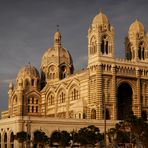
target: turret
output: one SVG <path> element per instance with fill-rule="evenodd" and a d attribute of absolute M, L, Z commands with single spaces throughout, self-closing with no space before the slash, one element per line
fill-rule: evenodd
<path fill-rule="evenodd" d="M 99 14 L 95 16 L 90 27 L 88 31 L 88 67 L 95 65 L 97 65 L 102 58 L 108 60 L 108 58 L 110 59 L 114 58 L 114 28 L 111 26 L 109 21 L 107 17 L 104 13 L 100 12 Z"/>
<path fill-rule="evenodd" d="M 148 61 L 148 39 L 146 34 L 144 28 L 143 24 L 138 20 L 137 19 L 130 25 L 128 33 L 128 37 L 126 37 L 125 44 L 126 54 L 126 58 L 129 60 L 137 62 L 140 61 L 144 62 Z"/>

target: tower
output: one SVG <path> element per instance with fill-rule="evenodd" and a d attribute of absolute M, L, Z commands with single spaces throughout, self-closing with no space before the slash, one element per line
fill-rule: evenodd
<path fill-rule="evenodd" d="M 39 110 L 38 108 L 40 100 L 40 93 L 39 95 L 40 87 L 40 78 L 39 73 L 35 67 L 30 64 L 29 64 L 19 70 L 16 80 L 16 86 L 14 89 L 12 83 L 9 84 L 9 93 L 8 91 L 9 97 L 9 112 L 10 116 L 27 115 L 27 114 L 32 115 L 33 115 L 37 114 Z"/>
<path fill-rule="evenodd" d="M 61 41 L 62 37 L 60 32 L 58 30 L 54 35 L 54 42 L 53 47 L 48 49 L 43 55 L 41 62 L 42 79 L 42 83 L 46 83 L 60 80 L 65 78 L 71 74 L 73 73 L 73 62 L 70 54 L 67 49 L 63 48 L 61 44 Z"/>
<path fill-rule="evenodd" d="M 126 55 L 126 59 L 137 62 L 144 62 L 148 61 L 148 35 L 146 35 L 143 24 L 138 20 L 137 19 L 130 25 L 128 33 L 128 37 L 126 37 L 125 42 Z"/>
<path fill-rule="evenodd" d="M 88 67 L 89 67 L 93 65 L 97 65 L 101 59 L 107 60 L 110 59 L 114 58 L 114 29 L 111 25 L 110 27 L 110 23 L 107 17 L 104 13 L 101 12 L 95 16 L 92 22 L 92 24 L 88 30 Z"/>

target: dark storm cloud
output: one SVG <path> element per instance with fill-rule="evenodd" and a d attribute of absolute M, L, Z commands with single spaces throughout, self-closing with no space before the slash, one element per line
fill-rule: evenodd
<path fill-rule="evenodd" d="M 104 12 L 108 17 L 110 21 L 111 25 L 115 26 L 115 39 L 116 55 L 123 57 L 124 55 L 124 38 L 127 34 L 130 25 L 137 17 L 145 26 L 145 28 L 148 32 L 148 18 L 147 20 L 148 1 L 146 0 L 80 0 L 8 0 L 1 0 L 0 3 L 0 110 L 6 108 L 7 98 L 7 84 L 9 80 L 14 80 L 20 68 L 29 62 L 34 65 L 39 69 L 40 65 L 41 58 L 43 54 L 48 48 L 52 46 L 53 40 L 53 35 L 56 30 L 56 25 L 59 24 L 60 26 L 60 31 L 62 34 L 62 42 L 63 46 L 69 50 L 73 58 L 76 70 L 86 67 L 87 63 L 87 31 L 91 23 L 93 18 L 100 10 Z"/>

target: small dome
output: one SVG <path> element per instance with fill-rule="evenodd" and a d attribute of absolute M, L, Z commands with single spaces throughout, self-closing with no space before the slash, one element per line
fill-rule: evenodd
<path fill-rule="evenodd" d="M 102 25 L 109 24 L 109 21 L 107 17 L 104 13 L 100 12 L 99 14 L 95 16 L 93 20 L 92 25 L 96 25 L 101 26 Z"/>
<path fill-rule="evenodd" d="M 39 78 L 40 77 L 39 74 L 38 70 L 36 68 L 30 64 L 26 65 L 25 67 L 21 68 L 19 72 L 18 73 L 17 78 L 23 78 L 27 76 L 34 78 L 34 77 Z"/>
<path fill-rule="evenodd" d="M 144 27 L 142 23 L 136 19 L 130 26 L 129 28 L 129 32 L 133 33 L 131 32 L 136 33 L 144 32 Z"/>

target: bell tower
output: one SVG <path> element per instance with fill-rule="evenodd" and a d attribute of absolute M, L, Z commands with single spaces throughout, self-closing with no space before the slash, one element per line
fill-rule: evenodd
<path fill-rule="evenodd" d="M 95 65 L 98 65 L 98 63 L 101 59 L 108 60 L 108 57 L 110 60 L 114 58 L 114 28 L 111 26 L 110 25 L 109 21 L 107 17 L 104 13 L 100 12 L 99 14 L 95 16 L 92 22 L 92 24 L 90 28 L 88 30 L 88 67 Z"/>
<path fill-rule="evenodd" d="M 128 33 L 128 37 L 126 37 L 125 42 L 125 46 L 126 52 L 125 50 L 126 55 L 126 59 L 137 62 L 142 61 L 140 62 L 144 62 L 148 61 L 148 35 L 146 35 L 143 24 L 138 20 L 137 19 L 130 25 Z"/>

